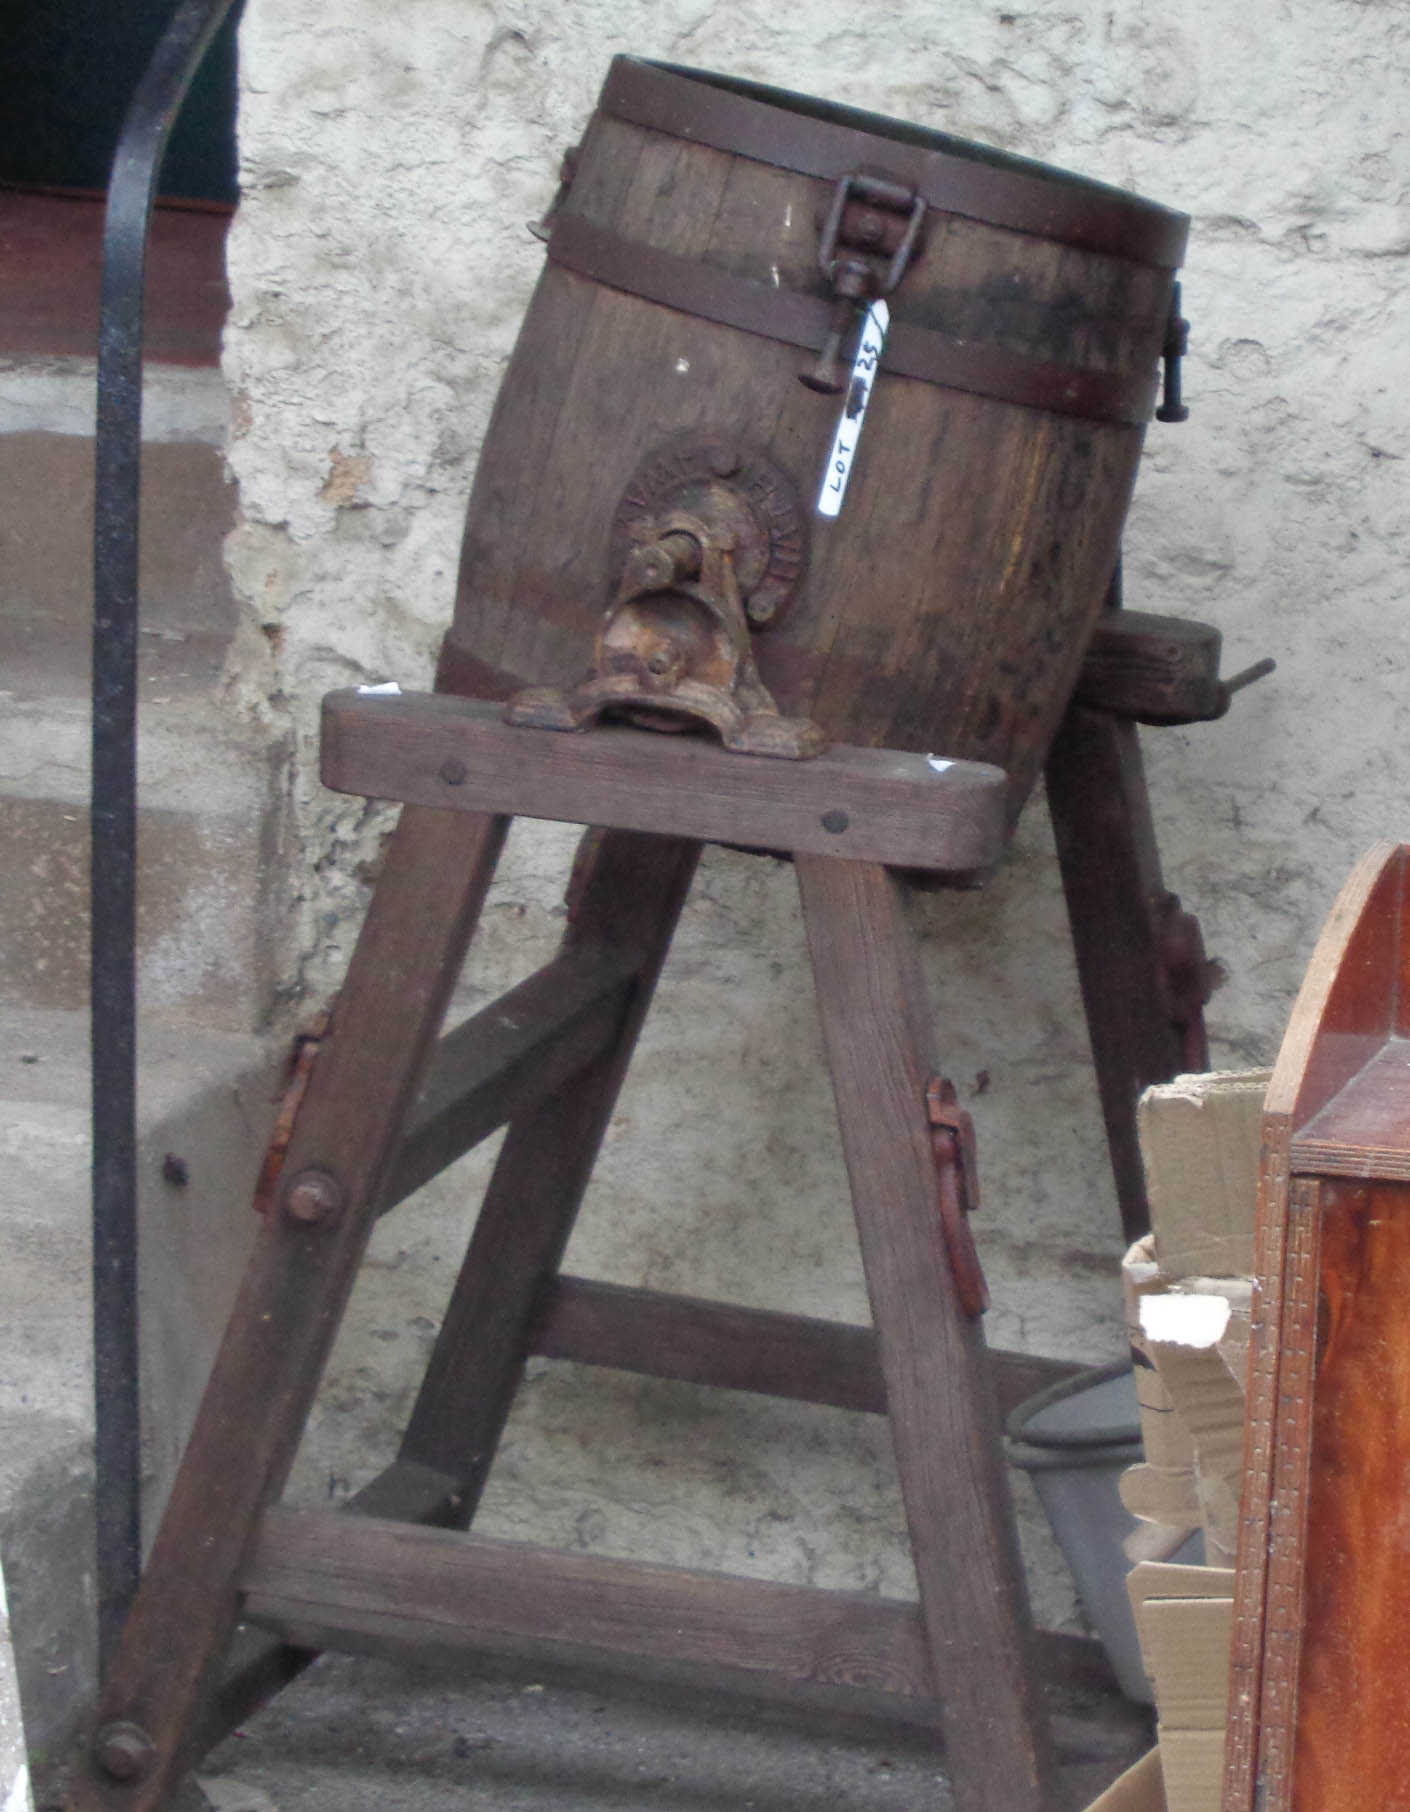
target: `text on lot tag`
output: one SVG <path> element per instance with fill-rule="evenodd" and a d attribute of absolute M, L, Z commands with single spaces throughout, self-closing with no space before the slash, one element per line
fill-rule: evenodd
<path fill-rule="evenodd" d="M 870 400 L 874 377 L 880 361 L 889 325 L 889 308 L 884 300 L 878 298 L 867 309 L 845 396 L 844 405 L 829 456 L 816 506 L 817 514 L 835 518 L 840 511 Z"/>

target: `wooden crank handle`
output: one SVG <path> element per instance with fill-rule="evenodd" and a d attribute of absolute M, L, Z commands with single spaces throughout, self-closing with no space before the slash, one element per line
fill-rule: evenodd
<path fill-rule="evenodd" d="M 1219 706 L 1215 716 L 1221 716 L 1226 713 L 1234 694 L 1276 670 L 1276 660 L 1271 657 L 1264 657 L 1219 684 Z"/>

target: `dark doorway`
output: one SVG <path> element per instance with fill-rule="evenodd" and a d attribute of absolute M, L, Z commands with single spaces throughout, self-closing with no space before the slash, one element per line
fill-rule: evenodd
<path fill-rule="evenodd" d="M 0 0 L 0 183 L 88 190 L 105 190 L 115 143 L 132 93 L 175 6 L 175 0 Z M 237 4 L 207 53 L 173 131 L 159 184 L 163 195 L 231 202 L 236 199 L 235 109 Z"/>

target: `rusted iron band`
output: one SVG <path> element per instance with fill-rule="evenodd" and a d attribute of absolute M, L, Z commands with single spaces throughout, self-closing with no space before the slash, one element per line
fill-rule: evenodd
<path fill-rule="evenodd" d="M 875 170 L 911 189 L 938 210 L 1078 248 L 1173 270 L 1181 264 L 1188 234 L 1189 217 L 1113 187 L 879 115 L 761 85 L 621 56 L 613 59 L 598 107 L 612 118 L 832 183 L 859 169 Z"/>
<path fill-rule="evenodd" d="M 832 303 L 826 298 L 767 285 L 623 237 L 570 213 L 558 214 L 547 248 L 550 261 L 585 278 L 697 317 L 817 353 L 832 323 Z M 880 368 L 889 373 L 1031 408 L 1119 425 L 1140 425 L 1151 419 L 1157 390 L 1157 374 L 1133 375 L 1040 363 L 898 320 L 891 326 Z"/>

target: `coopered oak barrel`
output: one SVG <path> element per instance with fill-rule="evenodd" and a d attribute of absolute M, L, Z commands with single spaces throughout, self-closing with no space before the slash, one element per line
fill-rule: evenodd
<path fill-rule="evenodd" d="M 1103 602 L 1154 396 L 1188 220 L 1127 193 L 932 131 L 743 81 L 617 57 L 552 214 L 547 259 L 493 411 L 469 504 L 456 607 L 437 673 L 441 690 L 503 698 L 527 684 L 569 687 L 584 676 L 624 558 L 618 511 L 625 493 L 684 437 L 725 436 L 744 451 L 760 506 L 785 520 L 796 578 L 790 599 L 750 637 L 760 676 L 785 714 L 813 718 L 831 739 L 991 761 L 1009 770 L 1014 814 L 1037 776 Z M 909 206 L 871 207 L 891 191 L 924 202 L 918 244 L 887 301 L 892 321 L 838 515 L 816 512 L 846 398 L 801 383 L 839 315 L 818 258 L 822 229 L 846 177 L 863 179 L 843 195 L 853 246 L 878 233 L 882 267 L 910 221 Z M 796 522 L 782 493 L 797 490 Z"/>

